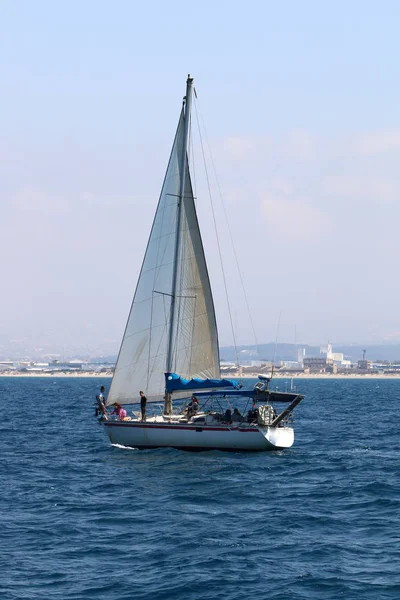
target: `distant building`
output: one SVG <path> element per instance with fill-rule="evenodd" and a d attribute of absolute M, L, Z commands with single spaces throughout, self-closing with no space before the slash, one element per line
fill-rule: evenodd
<path fill-rule="evenodd" d="M 305 355 L 305 348 L 297 348 L 297 361 L 303 368 L 303 363 Z"/>
<path fill-rule="evenodd" d="M 378 361 L 364 361 L 368 363 L 368 369 L 372 371 L 384 373 L 400 373 L 400 362 Z M 363 361 L 358 361 L 358 364 L 365 362 Z"/>
<path fill-rule="evenodd" d="M 343 353 L 333 352 L 333 348 L 330 342 L 325 346 L 320 346 L 320 354 L 324 354 L 326 357 L 327 363 L 336 367 L 336 371 L 343 368 L 347 369 L 351 367 L 351 362 L 345 359 Z"/>
<path fill-rule="evenodd" d="M 262 366 L 263 362 L 259 360 L 251 360 L 250 362 L 250 366 L 253 367 L 258 367 L 258 368 Z"/>
<path fill-rule="evenodd" d="M 320 354 L 323 354 L 327 356 L 327 358 L 330 358 L 332 353 L 332 345 L 330 342 L 325 346 L 321 346 L 320 349 Z"/>
<path fill-rule="evenodd" d="M 370 361 L 363 359 L 364 360 L 359 360 L 357 364 L 359 370 L 367 370 L 371 368 L 371 366 Z"/>
<path fill-rule="evenodd" d="M 306 357 L 303 362 L 304 368 L 305 369 L 309 370 L 311 372 L 325 372 L 327 367 L 328 363 L 326 358 L 318 357 Z"/>
<path fill-rule="evenodd" d="M 303 371 L 303 362 L 293 361 L 280 361 L 280 366 L 281 370 Z"/>
<path fill-rule="evenodd" d="M 349 360 L 342 360 L 341 365 L 340 365 L 342 369 L 350 369 L 352 366 L 352 362 Z"/>
<path fill-rule="evenodd" d="M 82 370 L 82 361 L 79 361 L 74 359 L 74 360 L 69 361 L 65 362 L 62 362 L 58 360 L 53 360 L 49 365 L 49 369 L 52 370 Z"/>

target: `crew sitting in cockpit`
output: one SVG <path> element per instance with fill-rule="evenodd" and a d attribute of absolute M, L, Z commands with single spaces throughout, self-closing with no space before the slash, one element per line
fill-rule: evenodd
<path fill-rule="evenodd" d="M 190 402 L 185 409 L 186 413 L 188 419 L 197 413 L 199 406 L 198 400 L 197 400 L 196 396 L 193 395 Z"/>

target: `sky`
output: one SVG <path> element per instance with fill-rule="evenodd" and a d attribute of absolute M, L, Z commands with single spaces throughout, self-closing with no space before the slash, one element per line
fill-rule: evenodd
<path fill-rule="evenodd" d="M 398 281 L 400 202 L 400 94 L 398 29 L 400 6 L 396 1 L 224 1 L 180 2 L 0 0 L 0 251 L 1 255 L 0 344 L 4 352 L 19 344 L 42 353 L 58 347 L 61 352 L 116 353 L 121 340 L 160 191 L 178 119 L 187 73 L 193 74 L 198 95 L 198 109 L 218 179 L 209 165 L 236 342 L 240 344 L 275 341 L 297 343 L 379 343 L 400 341 L 400 287 Z M 233 339 L 219 263 L 199 139 L 193 132 L 197 206 L 212 283 L 221 345 L 231 345 Z M 225 206 L 239 264 L 239 275 L 221 202 Z"/>

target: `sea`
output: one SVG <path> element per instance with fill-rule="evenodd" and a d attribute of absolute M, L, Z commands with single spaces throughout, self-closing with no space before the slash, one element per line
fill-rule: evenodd
<path fill-rule="evenodd" d="M 195 453 L 164 449 L 142 451 L 111 446 L 101 423 L 95 418 L 93 402 L 101 384 L 109 390 L 110 378 L 0 378 L 1 425 L 0 440 L 0 598 L 7 600 L 241 600 L 400 599 L 400 379 L 313 379 L 293 381 L 305 398 L 295 411 L 295 443 L 291 449 L 275 452 L 245 453 L 201 452 Z M 283 392 L 291 383 L 276 379 Z"/>

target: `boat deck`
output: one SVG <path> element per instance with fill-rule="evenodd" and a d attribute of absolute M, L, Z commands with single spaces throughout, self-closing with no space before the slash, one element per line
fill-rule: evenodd
<path fill-rule="evenodd" d="M 152 415 L 146 418 L 146 421 L 143 422 L 140 417 L 140 413 L 133 413 L 133 417 L 127 416 L 122 422 L 131 424 L 138 423 L 142 425 L 165 425 L 184 426 L 207 427 L 230 428 L 234 427 L 247 428 L 257 428 L 257 421 L 248 422 L 245 417 L 240 421 L 232 421 L 228 422 L 223 419 L 223 415 L 219 413 L 207 413 L 199 413 L 189 418 L 185 415 L 172 415 L 168 416 L 162 415 Z M 109 419 L 114 422 L 118 420 Z"/>

